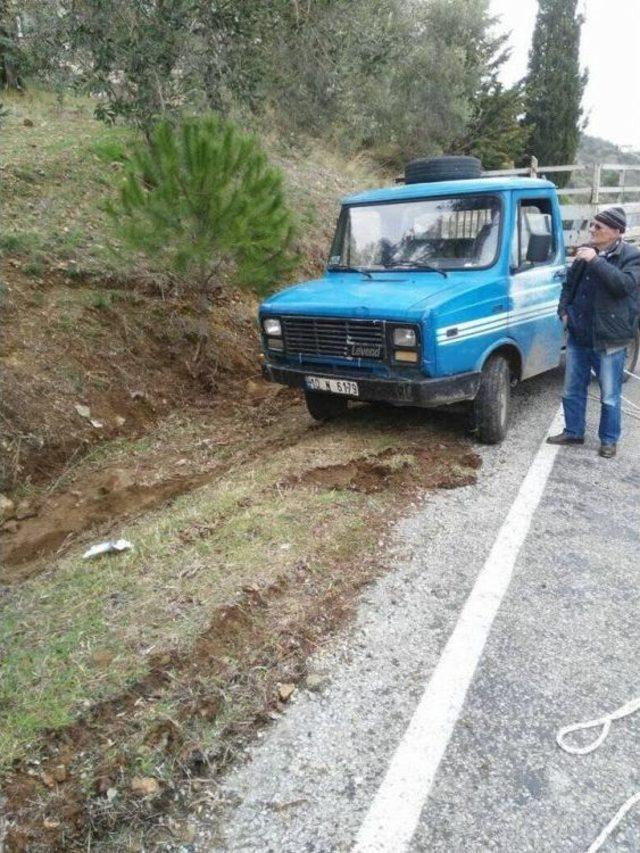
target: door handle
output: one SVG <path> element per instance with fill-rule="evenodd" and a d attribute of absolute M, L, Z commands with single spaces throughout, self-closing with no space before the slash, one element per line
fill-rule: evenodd
<path fill-rule="evenodd" d="M 556 281 L 560 281 L 564 282 L 566 278 L 566 270 L 557 270 L 553 275 L 553 280 Z"/>
<path fill-rule="evenodd" d="M 492 309 L 492 313 L 500 313 L 504 311 L 504 305 L 502 304 L 496 304 L 498 305 L 494 305 Z"/>

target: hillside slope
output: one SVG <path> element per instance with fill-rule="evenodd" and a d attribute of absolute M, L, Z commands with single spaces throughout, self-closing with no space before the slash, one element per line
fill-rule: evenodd
<path fill-rule="evenodd" d="M 0 448 L 0 491 L 42 483 L 106 440 L 139 435 L 170 411 L 215 400 L 221 407 L 227 394 L 238 397 L 237 384 L 258 376 L 255 294 L 234 291 L 223 279 L 208 318 L 199 316 L 190 302 L 146 268 L 143 259 L 132 255 L 112 240 L 101 206 L 107 196 L 109 173 L 120 168 L 117 156 L 131 134 L 122 128 L 106 128 L 92 118 L 93 103 L 79 100 L 60 106 L 53 95 L 42 92 L 8 98 L 9 115 L 3 132 L 5 156 L 2 167 L 5 222 L 9 224 L 1 236 L 4 328 L 0 354 L 3 371 L 3 439 Z M 298 219 L 301 266 L 294 276 L 312 276 L 321 268 L 328 247 L 341 194 L 382 180 L 356 163 L 346 164 L 317 148 L 280 150 L 273 143 L 272 157 L 285 173 L 289 199 Z M 204 330 L 207 346 L 197 344 Z"/>

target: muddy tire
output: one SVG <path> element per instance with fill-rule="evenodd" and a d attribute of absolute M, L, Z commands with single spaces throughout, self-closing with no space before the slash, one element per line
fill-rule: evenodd
<path fill-rule="evenodd" d="M 636 329 L 636 333 L 634 339 L 627 347 L 627 352 L 624 366 L 625 372 L 623 376 L 623 382 L 629 381 L 629 373 L 636 373 L 636 371 L 640 354 L 640 327 Z"/>
<path fill-rule="evenodd" d="M 475 431 L 478 440 L 485 444 L 497 444 L 505 438 L 507 432 L 509 419 L 511 398 L 511 380 L 508 362 L 503 356 L 497 355 L 489 358 L 483 368 L 479 391 L 474 401 L 473 408 Z"/>
<path fill-rule="evenodd" d="M 345 414 L 347 410 L 347 399 L 333 394 L 321 392 L 309 391 L 305 391 L 305 401 L 309 413 L 316 421 L 325 421 L 337 418 Z"/>

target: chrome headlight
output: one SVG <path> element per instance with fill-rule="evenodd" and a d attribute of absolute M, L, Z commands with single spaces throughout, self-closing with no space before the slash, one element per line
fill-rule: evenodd
<path fill-rule="evenodd" d="M 267 318 L 263 320 L 263 328 L 266 335 L 272 337 L 281 337 L 282 335 L 281 323 L 279 319 L 273 318 Z"/>
<path fill-rule="evenodd" d="M 394 346 L 407 347 L 415 348 L 417 343 L 416 333 L 414 329 L 401 327 L 393 329 L 393 342 Z"/>

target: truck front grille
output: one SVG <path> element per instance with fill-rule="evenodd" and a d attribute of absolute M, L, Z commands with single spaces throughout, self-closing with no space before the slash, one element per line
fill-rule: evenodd
<path fill-rule="evenodd" d="M 320 319 L 299 317 L 282 317 L 282 321 L 285 351 L 290 354 L 300 354 L 316 356 L 331 356 L 350 359 L 363 358 L 381 360 L 385 358 L 385 337 L 383 321 L 367 320 Z"/>

